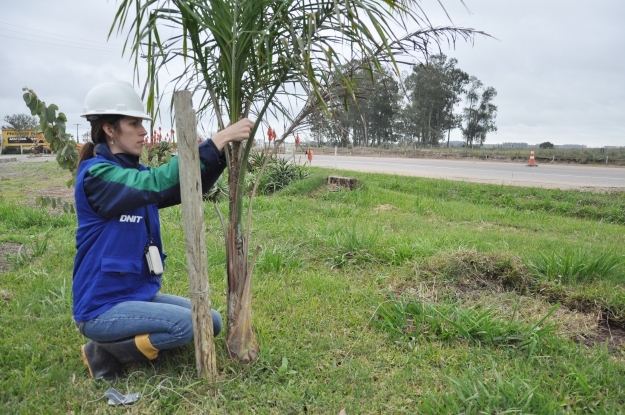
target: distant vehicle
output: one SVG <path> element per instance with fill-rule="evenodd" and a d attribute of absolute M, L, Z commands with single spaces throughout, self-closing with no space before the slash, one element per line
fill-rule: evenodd
<path fill-rule="evenodd" d="M 37 137 L 34 130 L 22 130 L 20 131 L 12 129 L 2 129 L 3 147 L 9 147 L 30 146 L 34 144 Z"/>

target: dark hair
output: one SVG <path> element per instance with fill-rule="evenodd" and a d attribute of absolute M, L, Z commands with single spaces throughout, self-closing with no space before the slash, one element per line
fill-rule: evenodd
<path fill-rule="evenodd" d="M 96 119 L 90 121 L 92 129 L 91 130 L 91 136 L 92 140 L 86 143 L 83 147 L 79 156 L 78 167 L 82 161 L 95 157 L 94 151 L 96 144 L 106 144 L 107 136 L 103 129 L 105 124 L 110 124 L 116 132 L 120 132 L 120 120 L 125 116 L 116 114 L 114 115 L 106 115 L 100 116 Z"/>

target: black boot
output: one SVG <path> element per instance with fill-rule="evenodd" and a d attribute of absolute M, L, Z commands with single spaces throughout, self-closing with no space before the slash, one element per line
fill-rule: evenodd
<path fill-rule="evenodd" d="M 82 347 L 81 352 L 83 358 L 84 364 L 88 366 L 89 371 L 92 377 L 97 380 L 104 379 L 112 383 L 116 383 L 117 379 L 123 377 L 123 367 L 121 362 L 103 348 L 101 343 L 90 341 Z"/>
<path fill-rule="evenodd" d="M 158 357 L 158 350 L 151 345 L 148 334 L 145 334 L 113 342 L 99 342 L 89 341 L 82 349 L 82 354 L 84 362 L 89 368 L 90 373 L 95 379 L 99 379 L 103 378 L 108 381 L 114 383 L 119 378 L 123 378 L 123 364 L 137 363 L 155 359 Z"/>
<path fill-rule="evenodd" d="M 158 350 L 153 347 L 150 342 L 147 334 L 145 334 L 113 342 L 100 343 L 105 349 L 105 350 L 112 355 L 123 364 L 138 363 L 156 359 L 158 356 Z"/>

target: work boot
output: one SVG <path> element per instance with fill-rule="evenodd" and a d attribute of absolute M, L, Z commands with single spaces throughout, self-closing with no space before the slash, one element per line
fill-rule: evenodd
<path fill-rule="evenodd" d="M 81 352 L 84 364 L 88 366 L 90 374 L 94 379 L 99 380 L 104 379 L 112 383 L 116 383 L 117 379 L 123 377 L 123 367 L 121 362 L 103 348 L 101 343 L 90 341 L 82 347 Z"/>
<path fill-rule="evenodd" d="M 82 349 L 83 360 L 89 368 L 90 373 L 96 380 L 102 378 L 114 384 L 117 379 L 124 377 L 122 364 L 138 363 L 158 358 L 158 349 L 154 348 L 149 340 L 149 334 L 144 334 L 133 337 L 113 342 L 99 342 L 91 341 L 86 344 Z"/>
<path fill-rule="evenodd" d="M 123 364 L 137 363 L 156 359 L 158 356 L 158 350 L 152 346 L 148 334 L 144 334 L 114 342 L 101 343 L 105 350 L 112 355 Z"/>

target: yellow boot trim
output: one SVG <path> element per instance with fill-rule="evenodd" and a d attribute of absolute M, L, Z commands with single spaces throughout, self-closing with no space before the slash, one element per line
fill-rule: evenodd
<path fill-rule="evenodd" d="M 159 350 L 154 347 L 151 343 L 149 339 L 149 334 L 144 334 L 140 335 L 135 335 L 135 343 L 140 352 L 144 355 L 150 360 L 153 360 L 157 358 Z"/>

